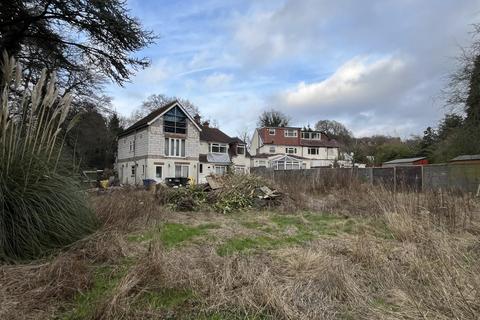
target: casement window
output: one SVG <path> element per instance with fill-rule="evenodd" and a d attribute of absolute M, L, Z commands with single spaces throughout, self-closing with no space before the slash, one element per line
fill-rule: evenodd
<path fill-rule="evenodd" d="M 229 167 L 226 166 L 215 166 L 215 175 L 223 175 L 227 172 L 227 168 Z"/>
<path fill-rule="evenodd" d="M 321 140 L 321 133 L 317 132 L 302 132 L 302 139 L 317 140 Z"/>
<path fill-rule="evenodd" d="M 129 145 L 129 149 L 130 153 L 134 152 L 135 150 L 135 140 L 131 141 L 130 141 Z"/>
<path fill-rule="evenodd" d="M 179 177 L 188 178 L 189 174 L 189 166 L 187 165 L 175 165 L 175 177 Z"/>
<path fill-rule="evenodd" d="M 311 155 L 318 155 L 319 153 L 319 148 L 317 147 L 312 147 L 308 148 L 308 154 Z"/>
<path fill-rule="evenodd" d="M 245 166 L 236 166 L 234 167 L 235 173 L 240 174 L 245 174 L 247 173 L 246 168 Z"/>
<path fill-rule="evenodd" d="M 209 146 L 209 152 L 214 153 L 227 153 L 227 146 L 226 144 L 212 143 Z"/>
<path fill-rule="evenodd" d="M 183 111 L 177 106 L 168 111 L 164 116 L 164 132 L 184 134 L 186 133 L 187 123 L 187 117 Z"/>
<path fill-rule="evenodd" d="M 155 173 L 156 178 L 162 178 L 163 168 L 162 166 L 156 166 L 156 175 Z"/>
<path fill-rule="evenodd" d="M 171 138 L 165 138 L 165 155 L 171 157 L 185 157 L 185 139 Z"/>
<path fill-rule="evenodd" d="M 275 146 L 270 146 L 269 151 L 271 153 L 275 153 L 276 151 Z"/>
<path fill-rule="evenodd" d="M 269 135 L 275 135 L 275 129 L 271 129 L 273 128 L 269 129 Z"/>
<path fill-rule="evenodd" d="M 298 135 L 297 130 L 293 129 L 285 129 L 284 132 L 285 137 L 297 137 Z"/>
<path fill-rule="evenodd" d="M 134 177 L 135 175 L 135 166 L 131 166 L 131 176 Z"/>
<path fill-rule="evenodd" d="M 288 154 L 296 154 L 297 152 L 297 148 L 293 147 L 288 147 L 285 150 L 287 155 Z"/>
<path fill-rule="evenodd" d="M 280 161 L 275 161 L 272 163 L 272 167 L 276 170 L 291 170 L 300 169 L 302 166 L 301 162 L 291 161 L 282 160 Z"/>
<path fill-rule="evenodd" d="M 237 154 L 241 155 L 245 154 L 245 146 L 237 146 Z"/>

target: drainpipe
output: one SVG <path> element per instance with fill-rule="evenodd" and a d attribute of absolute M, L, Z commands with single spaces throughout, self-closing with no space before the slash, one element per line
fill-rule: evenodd
<path fill-rule="evenodd" d="M 137 177 L 138 171 L 137 173 L 138 168 L 136 156 L 136 140 L 137 130 L 135 130 L 134 133 L 134 140 L 133 147 L 134 151 L 133 158 L 135 170 L 134 181 L 135 186 L 137 183 Z"/>

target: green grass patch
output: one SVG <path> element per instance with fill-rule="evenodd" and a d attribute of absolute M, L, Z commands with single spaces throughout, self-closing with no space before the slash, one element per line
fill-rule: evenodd
<path fill-rule="evenodd" d="M 116 287 L 120 280 L 127 272 L 130 266 L 130 262 L 115 268 L 108 266 L 102 266 L 96 269 L 94 273 L 93 285 L 88 291 L 77 294 L 74 300 L 73 308 L 66 312 L 60 319 L 67 320 L 74 320 L 85 319 L 91 317 L 96 305 Z"/>
<path fill-rule="evenodd" d="M 221 256 L 229 255 L 236 252 L 252 252 L 260 250 L 269 250 L 287 246 L 301 245 L 320 236 L 335 236 L 342 233 L 352 233 L 356 232 L 356 227 L 359 222 L 355 219 L 329 215 L 307 213 L 301 216 L 297 215 L 281 215 L 275 214 L 269 218 L 273 225 L 263 224 L 258 221 L 247 221 L 241 222 L 242 225 L 252 229 L 264 231 L 265 235 L 250 237 L 234 237 L 226 241 L 217 248 L 217 253 Z"/>
<path fill-rule="evenodd" d="M 166 223 L 161 227 L 160 232 L 160 239 L 166 247 L 172 247 L 191 239 L 195 237 L 206 235 L 208 230 L 211 229 L 217 228 L 220 226 L 213 224 L 205 224 L 194 227 L 176 223 Z"/>
<path fill-rule="evenodd" d="M 141 296 L 139 305 L 136 307 L 143 308 L 147 307 L 154 309 L 172 309 L 176 307 L 181 306 L 189 300 L 194 298 L 194 294 L 191 290 L 187 290 L 172 288 L 165 288 L 159 291 L 152 291 L 146 292 Z"/>
<path fill-rule="evenodd" d="M 176 223 L 165 223 L 164 225 L 158 226 L 151 230 L 138 234 L 132 234 L 127 237 L 127 241 L 138 242 L 147 242 L 158 238 L 168 249 L 199 236 L 203 236 L 208 234 L 208 230 L 211 229 L 220 228 L 219 225 L 211 223 L 198 225 L 199 226 L 192 226 Z"/>

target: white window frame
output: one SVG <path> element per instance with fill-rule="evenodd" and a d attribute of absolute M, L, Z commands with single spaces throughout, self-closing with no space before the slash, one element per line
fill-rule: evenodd
<path fill-rule="evenodd" d="M 177 178 L 179 177 L 188 178 L 189 174 L 189 165 L 185 164 L 175 164 L 174 168 L 175 170 L 175 177 Z M 180 172 L 180 176 L 177 176 L 177 167 L 181 167 Z M 186 171 L 186 175 L 185 173 Z"/>
<path fill-rule="evenodd" d="M 272 168 L 273 166 L 274 170 L 297 170 L 302 168 L 302 163 L 299 161 L 291 161 L 283 160 L 273 161 Z"/>
<path fill-rule="evenodd" d="M 284 136 L 287 137 L 298 137 L 298 133 L 297 130 L 293 129 L 285 129 L 284 132 Z M 292 133 L 294 134 L 291 134 Z"/>
<path fill-rule="evenodd" d="M 209 152 L 212 153 L 219 153 L 224 154 L 228 152 L 228 149 L 227 144 L 217 143 L 210 143 L 209 146 Z M 214 148 L 217 148 L 218 151 L 213 151 Z M 222 150 L 224 147 L 224 152 L 222 152 Z"/>
<path fill-rule="evenodd" d="M 177 138 L 165 138 L 165 146 L 164 150 L 165 154 L 166 157 L 183 158 L 187 157 L 186 156 L 186 141 L 185 139 Z"/>
<path fill-rule="evenodd" d="M 275 153 L 276 151 L 276 150 L 275 146 L 270 146 L 269 149 L 269 153 Z"/>
<path fill-rule="evenodd" d="M 238 155 L 242 154 L 240 155 L 245 155 L 246 152 L 245 151 L 246 147 L 245 149 L 245 146 L 241 145 L 238 145 L 237 148 L 237 153 Z M 242 150 L 242 152 L 239 152 L 239 150 Z"/>
<path fill-rule="evenodd" d="M 313 140 L 321 140 L 321 133 L 319 132 L 304 132 L 306 131 L 302 132 L 302 139 Z"/>
<path fill-rule="evenodd" d="M 275 129 L 270 128 L 269 131 L 269 135 L 275 135 L 276 131 Z"/>
<path fill-rule="evenodd" d="M 288 154 L 296 154 L 297 152 L 297 148 L 295 147 L 286 147 L 285 149 L 285 153 Z"/>
<path fill-rule="evenodd" d="M 321 148 L 317 147 L 308 147 L 307 153 L 309 154 L 307 155 L 319 155 L 319 149 Z M 315 152 L 312 152 L 313 151 Z"/>
<path fill-rule="evenodd" d="M 228 166 L 222 165 L 215 165 L 214 167 L 214 171 L 215 175 L 224 175 L 226 174 L 228 170 Z M 219 169 L 218 171 L 216 170 Z"/>

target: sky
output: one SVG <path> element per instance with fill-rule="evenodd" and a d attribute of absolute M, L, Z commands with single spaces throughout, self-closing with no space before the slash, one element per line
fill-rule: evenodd
<path fill-rule="evenodd" d="M 129 116 L 150 94 L 163 94 L 187 99 L 198 106 L 203 117 L 216 120 L 223 131 L 233 136 L 255 129 L 259 114 L 272 108 L 282 111 L 291 118 L 291 126 L 314 126 L 319 119 L 339 120 L 358 137 L 380 134 L 408 137 L 414 134 L 422 134 L 426 126 L 435 126 L 444 113 L 450 111 L 445 106 L 442 92 L 450 73 L 457 67 L 455 58 L 472 40 L 472 23 L 480 23 L 480 0 L 289 0 L 269 1 L 205 0 L 179 1 L 129 0 L 126 5 L 145 28 L 153 31 L 158 37 L 155 43 L 135 55 L 151 59 L 151 66 L 139 72 L 123 87 L 114 84 L 108 85 L 107 92 L 113 99 L 114 106 L 121 115 Z"/>

